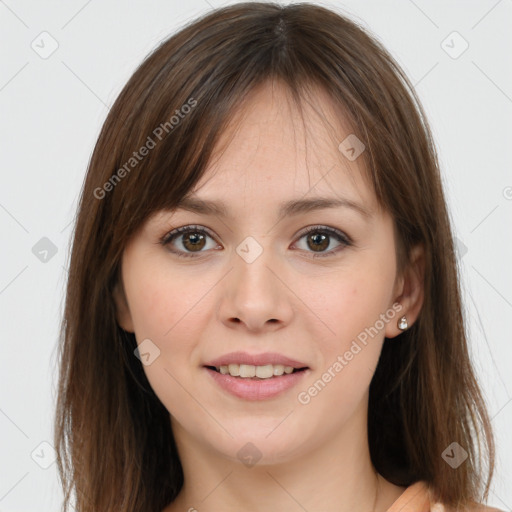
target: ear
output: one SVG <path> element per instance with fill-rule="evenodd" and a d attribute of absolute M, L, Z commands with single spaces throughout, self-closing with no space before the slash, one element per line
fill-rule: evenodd
<path fill-rule="evenodd" d="M 116 309 L 116 318 L 117 322 L 122 329 L 128 332 L 134 333 L 134 331 L 132 319 L 123 285 L 122 284 L 121 279 L 118 279 L 113 291 L 113 297 Z"/>
<path fill-rule="evenodd" d="M 425 257 L 425 251 L 423 245 L 420 244 L 413 247 L 411 251 L 409 264 L 397 281 L 395 291 L 393 303 L 399 303 L 402 307 L 393 321 L 389 322 L 386 326 L 385 335 L 388 338 L 393 338 L 403 332 L 397 325 L 399 319 L 405 316 L 408 324 L 408 329 L 415 322 L 421 310 L 424 299 Z"/>

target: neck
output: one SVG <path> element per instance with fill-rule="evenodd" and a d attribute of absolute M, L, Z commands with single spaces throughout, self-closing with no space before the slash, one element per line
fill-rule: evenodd
<path fill-rule="evenodd" d="M 301 452 L 300 456 L 289 458 L 285 462 L 248 467 L 205 448 L 193 440 L 175 424 L 173 426 L 185 477 L 183 488 L 178 497 L 164 512 L 184 511 L 225 512 L 244 510 L 252 512 L 262 512 L 270 510 L 318 510 L 342 512 L 384 512 L 405 489 L 391 484 L 378 475 L 371 462 L 367 439 L 366 418 L 353 425 L 349 425 L 327 442 L 312 444 L 310 450 Z"/>

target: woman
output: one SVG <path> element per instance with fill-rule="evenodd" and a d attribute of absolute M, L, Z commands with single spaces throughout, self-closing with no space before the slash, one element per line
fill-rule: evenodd
<path fill-rule="evenodd" d="M 156 49 L 135 72 L 113 106 L 99 136 L 82 191 L 71 257 L 61 351 L 61 366 L 55 440 L 66 502 L 74 492 L 77 511 L 277 510 L 378 511 L 476 510 L 488 494 L 495 457 L 491 426 L 468 355 L 452 236 L 432 137 L 420 103 L 403 72 L 378 42 L 347 18 L 324 8 L 308 4 L 245 3 L 216 10 L 187 26 Z"/>

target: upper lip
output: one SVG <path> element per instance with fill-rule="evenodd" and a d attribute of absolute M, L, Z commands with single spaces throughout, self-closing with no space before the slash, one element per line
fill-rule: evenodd
<path fill-rule="evenodd" d="M 242 364 L 258 366 L 262 366 L 271 364 L 289 366 L 297 369 L 302 368 L 308 368 L 306 364 L 277 353 L 269 352 L 257 354 L 251 354 L 244 352 L 231 352 L 210 361 L 203 366 L 211 366 L 215 367 L 226 366 L 230 364 Z"/>

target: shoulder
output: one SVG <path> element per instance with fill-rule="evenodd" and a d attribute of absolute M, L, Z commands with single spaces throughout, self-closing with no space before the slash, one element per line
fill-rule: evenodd
<path fill-rule="evenodd" d="M 499 509 L 476 503 L 463 507 L 465 509 L 449 507 L 432 499 L 432 495 L 426 482 L 419 481 L 406 488 L 404 492 L 399 497 L 386 512 L 505 512 Z"/>
<path fill-rule="evenodd" d="M 450 507 L 441 503 L 431 500 L 431 505 L 430 512 L 504 512 L 503 510 L 488 506 L 476 502 L 457 507 Z M 432 495 L 429 493 L 430 497 Z"/>
<path fill-rule="evenodd" d="M 458 508 L 459 509 L 448 507 L 440 503 L 434 503 L 431 507 L 431 512 L 504 512 L 503 510 L 483 505 L 484 504 L 477 504 L 470 506 L 465 507 L 464 509 Z"/>
<path fill-rule="evenodd" d="M 504 512 L 503 510 L 477 503 L 471 506 L 467 506 L 464 511 L 465 512 Z M 447 507 L 442 508 L 444 509 L 439 509 L 439 511 L 443 510 L 447 512 L 457 512 L 453 509 L 451 509 Z M 435 512 L 435 508 L 434 511 L 432 512 Z"/>

